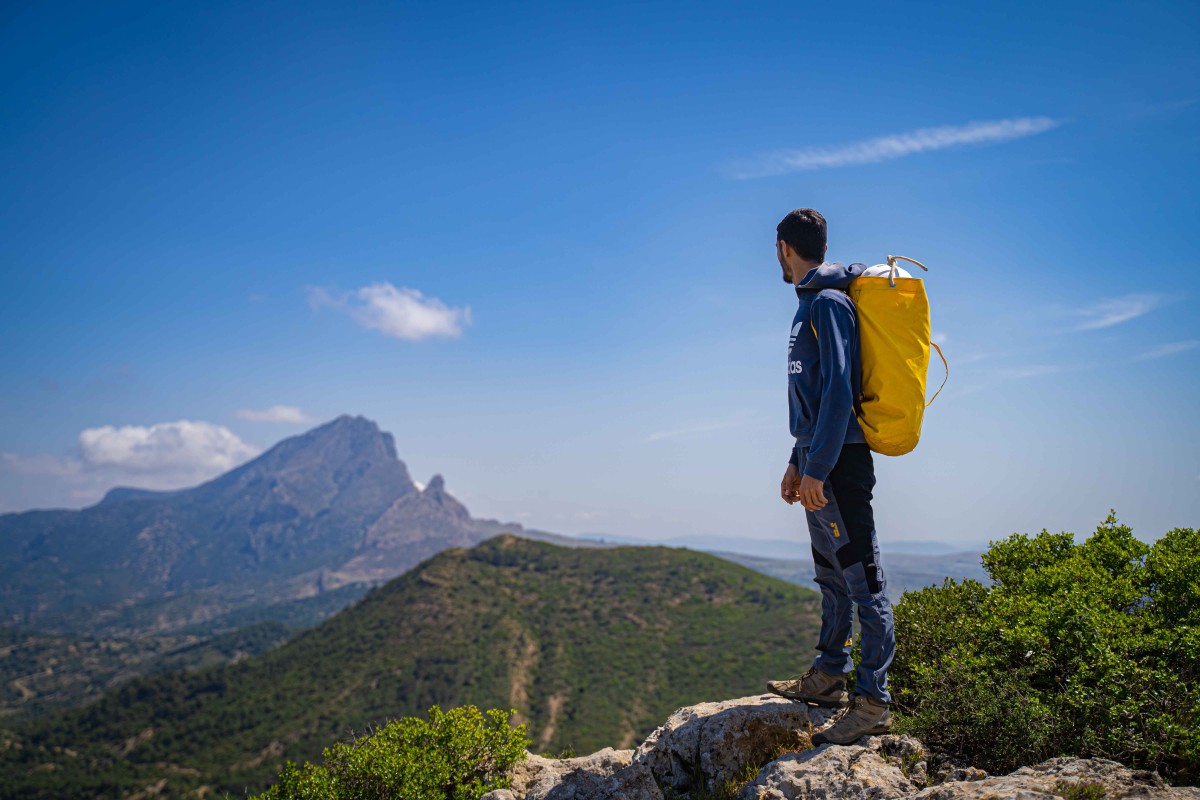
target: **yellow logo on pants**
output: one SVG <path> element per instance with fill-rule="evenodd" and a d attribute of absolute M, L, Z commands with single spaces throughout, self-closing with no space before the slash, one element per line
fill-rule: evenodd
<path fill-rule="evenodd" d="M 836 522 L 832 522 L 831 524 L 834 537 L 839 539 L 840 533 L 838 526 Z"/>

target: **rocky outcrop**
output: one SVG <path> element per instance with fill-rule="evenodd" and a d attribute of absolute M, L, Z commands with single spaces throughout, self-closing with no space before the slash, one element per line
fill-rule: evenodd
<path fill-rule="evenodd" d="M 604 750 L 586 757 L 553 760 L 532 754 L 512 771 L 512 788 L 486 794 L 483 800 L 652 800 L 727 797 L 748 800 L 1036 800 L 1067 799 L 1200 800 L 1200 788 L 1166 786 L 1156 772 L 1132 770 L 1116 762 L 1102 759 L 1056 758 L 999 777 L 934 756 L 915 737 L 898 735 L 867 736 L 852 744 L 811 747 L 809 735 L 832 712 L 793 703 L 769 694 L 680 708 L 635 750 Z"/>
<path fill-rule="evenodd" d="M 648 767 L 660 784 L 677 792 L 686 792 L 699 787 L 711 791 L 735 778 L 749 765 L 766 763 L 777 750 L 807 743 L 808 729 L 826 720 L 833 712 L 785 700 L 772 694 L 703 704 L 679 709 L 636 750 L 635 761 Z"/>
<path fill-rule="evenodd" d="M 1039 800 L 1052 797 L 1078 798 L 1101 797 L 1105 800 L 1118 800 L 1122 798 L 1137 798 L 1147 800 L 1200 800 L 1200 787 L 1167 787 L 1156 772 L 1130 769 L 1115 761 L 1096 758 L 1085 759 L 1060 757 L 1051 759 L 1033 766 L 1023 767 L 1005 776 L 993 776 L 970 782 L 957 781 L 931 786 L 912 796 L 911 800 L 991 800 L 995 798 L 1014 798 L 1018 800 Z"/>
<path fill-rule="evenodd" d="M 755 780 L 741 791 L 738 800 L 876 800 L 880 798 L 897 798 L 917 793 L 923 785 L 926 772 L 926 751 L 919 741 L 907 736 L 870 736 L 860 740 L 861 744 L 845 746 L 827 745 L 780 757 L 763 767 Z"/>
<path fill-rule="evenodd" d="M 633 763 L 633 751 L 607 748 L 589 756 L 567 759 L 549 759 L 533 755 L 514 767 L 511 790 L 500 790 L 484 796 L 494 800 L 663 800 L 663 794 L 649 770 L 644 765 Z"/>

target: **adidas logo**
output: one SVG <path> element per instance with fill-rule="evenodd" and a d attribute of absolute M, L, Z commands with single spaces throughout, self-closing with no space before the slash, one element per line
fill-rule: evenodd
<path fill-rule="evenodd" d="M 803 326 L 803 322 L 799 322 L 792 328 L 789 341 L 789 353 L 794 346 L 798 335 Z"/>

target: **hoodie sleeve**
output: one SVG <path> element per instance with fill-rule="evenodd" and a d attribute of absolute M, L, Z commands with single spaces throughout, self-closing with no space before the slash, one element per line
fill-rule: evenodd
<path fill-rule="evenodd" d="M 824 483 L 838 460 L 853 410 L 852 365 L 850 349 L 853 345 L 856 321 L 852 312 L 847 306 L 829 297 L 818 297 L 811 305 L 811 321 L 818 341 L 821 384 L 821 397 L 813 436 L 804 473 Z"/>

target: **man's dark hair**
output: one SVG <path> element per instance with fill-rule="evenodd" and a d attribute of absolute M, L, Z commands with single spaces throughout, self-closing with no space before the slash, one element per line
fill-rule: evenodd
<path fill-rule="evenodd" d="M 826 245 L 826 219 L 817 211 L 810 208 L 800 208 L 789 212 L 777 226 L 777 240 L 783 240 L 802 258 L 808 261 L 820 263 L 824 261 Z"/>

